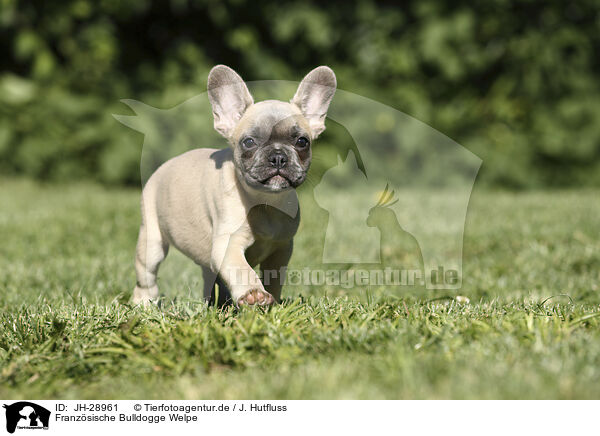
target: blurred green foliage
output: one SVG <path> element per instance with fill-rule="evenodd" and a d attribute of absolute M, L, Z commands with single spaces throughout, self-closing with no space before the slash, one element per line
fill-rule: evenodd
<path fill-rule="evenodd" d="M 499 0 L 480 2 L 425 0 L 404 2 L 401 7 L 391 2 L 359 1 L 301 2 L 226 0 L 189 0 L 151 1 L 90 0 L 36 1 L 0 0 L 0 173 L 23 174 L 44 179 L 68 179 L 93 178 L 106 183 L 139 183 L 141 136 L 112 119 L 111 113 L 127 113 L 119 99 L 130 98 L 167 109 L 205 90 L 207 72 L 214 64 L 225 63 L 239 71 L 246 80 L 281 79 L 298 80 L 315 65 L 328 64 L 336 71 L 340 88 L 383 102 L 429 124 L 480 156 L 484 162 L 478 181 L 491 185 L 515 188 L 600 184 L 600 15 L 597 0 L 558 2 Z M 338 138 L 334 128 L 324 141 L 334 145 Z"/>

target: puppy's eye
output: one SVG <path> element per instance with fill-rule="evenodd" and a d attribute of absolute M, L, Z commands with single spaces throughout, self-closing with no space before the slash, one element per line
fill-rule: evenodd
<path fill-rule="evenodd" d="M 306 148 L 309 144 L 309 140 L 308 139 L 304 137 L 301 137 L 297 139 L 295 146 L 300 149 Z"/>
<path fill-rule="evenodd" d="M 253 138 L 247 137 L 249 138 L 245 138 L 242 142 L 243 147 L 247 149 L 250 149 L 256 146 L 256 143 Z"/>

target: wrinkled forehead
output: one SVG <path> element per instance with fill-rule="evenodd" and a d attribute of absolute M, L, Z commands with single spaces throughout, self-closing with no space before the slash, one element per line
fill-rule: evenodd
<path fill-rule="evenodd" d="M 269 100 L 253 104 L 244 114 L 236 129 L 236 136 L 250 136 L 257 139 L 266 140 L 270 138 L 287 137 L 309 133 L 309 127 L 307 122 L 297 107 L 291 104 L 280 101 L 273 100 Z"/>

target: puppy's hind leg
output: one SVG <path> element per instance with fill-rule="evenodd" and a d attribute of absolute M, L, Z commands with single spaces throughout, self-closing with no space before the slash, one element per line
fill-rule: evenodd
<path fill-rule="evenodd" d="M 293 241 L 290 241 L 282 246 L 263 261 L 260 265 L 265 289 L 274 297 L 275 301 L 280 302 L 281 300 L 281 291 L 285 281 L 286 276 L 287 266 L 292 254 L 293 248 Z"/>
<path fill-rule="evenodd" d="M 204 299 L 211 305 L 215 305 L 215 301 L 218 307 L 222 307 L 231 301 L 230 292 L 225 283 L 209 268 L 202 266 L 204 285 Z"/>
<path fill-rule="evenodd" d="M 152 301 L 158 299 L 158 288 L 156 284 L 157 273 L 160 264 L 167 255 L 169 246 L 162 236 L 158 225 L 151 227 L 143 223 L 140 229 L 137 246 L 135 264 L 137 283 L 133 293 L 132 303 L 137 304 L 142 304 L 146 305 Z"/>

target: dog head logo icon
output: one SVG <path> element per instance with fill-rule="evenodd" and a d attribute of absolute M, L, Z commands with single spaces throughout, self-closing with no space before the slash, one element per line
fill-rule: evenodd
<path fill-rule="evenodd" d="M 45 408 L 34 403 L 23 401 L 3 406 L 6 410 L 6 428 L 9 433 L 14 433 L 17 428 L 22 429 L 47 429 L 49 425 L 49 421 L 51 412 Z"/>

